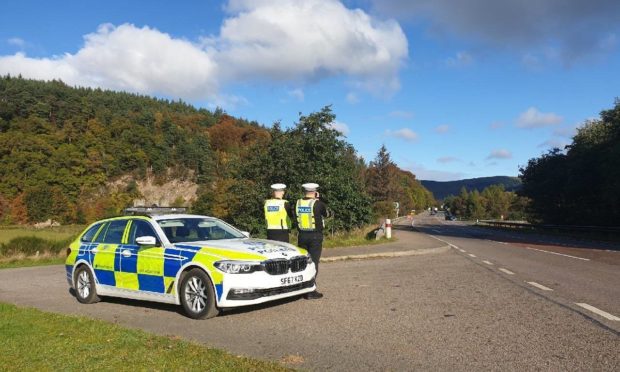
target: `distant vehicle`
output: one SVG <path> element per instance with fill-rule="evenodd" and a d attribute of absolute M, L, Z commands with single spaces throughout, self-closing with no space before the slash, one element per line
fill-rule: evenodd
<path fill-rule="evenodd" d="M 77 300 L 82 303 L 93 303 L 98 301 L 100 296 L 118 297 L 167 303 L 181 305 L 189 318 L 202 319 L 216 316 L 222 308 L 251 305 L 315 291 L 315 265 L 306 251 L 291 244 L 261 239 L 250 239 L 248 234 L 216 218 L 201 215 L 167 214 L 150 214 L 119 217 L 98 221 L 91 225 L 69 246 L 66 262 L 66 273 L 69 286 L 74 289 Z"/>
<path fill-rule="evenodd" d="M 449 214 L 446 214 L 445 216 L 445 220 L 453 221 L 457 220 L 457 217 L 453 215 Z"/>

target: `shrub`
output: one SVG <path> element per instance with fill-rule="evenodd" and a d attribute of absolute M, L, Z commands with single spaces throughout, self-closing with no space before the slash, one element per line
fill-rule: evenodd
<path fill-rule="evenodd" d="M 4 244 L 0 245 L 0 256 L 8 256 L 22 254 L 29 256 L 34 255 L 38 252 L 41 254 L 46 252 L 56 254 L 67 248 L 73 239 L 69 239 L 60 241 L 51 241 L 37 237 L 27 236 L 20 237 L 17 237 Z"/>

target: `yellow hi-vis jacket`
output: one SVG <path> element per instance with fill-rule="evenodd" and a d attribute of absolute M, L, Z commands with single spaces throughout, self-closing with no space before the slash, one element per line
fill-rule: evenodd
<path fill-rule="evenodd" d="M 285 203 L 286 205 L 286 200 L 280 199 L 270 199 L 265 201 L 264 207 L 264 211 L 268 230 L 289 230 L 291 227 L 291 221 L 286 210 Z"/>
<path fill-rule="evenodd" d="M 296 203 L 295 211 L 299 231 L 312 231 L 316 230 L 316 225 L 313 208 L 316 201 L 316 199 L 299 199 Z"/>

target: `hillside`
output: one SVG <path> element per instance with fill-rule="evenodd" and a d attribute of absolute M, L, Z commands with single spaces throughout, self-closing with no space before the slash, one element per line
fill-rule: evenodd
<path fill-rule="evenodd" d="M 264 230 L 263 201 L 269 194 L 269 184 L 283 182 L 289 185 L 289 199 L 299 198 L 301 183 L 313 181 L 321 184 L 321 198 L 329 204 L 336 216 L 330 223 L 337 229 L 353 229 L 391 212 L 390 205 L 397 200 L 406 208 L 419 209 L 432 203 L 432 195 L 411 174 L 391 165 L 383 167 L 365 164 L 356 151 L 331 125 L 336 118 L 329 106 L 306 116 L 300 115 L 298 122 L 285 130 L 277 123 L 270 129 L 248 120 L 231 117 L 221 110 L 198 109 L 185 103 L 120 92 L 71 87 L 59 81 L 44 82 L 6 76 L 0 78 L 0 224 L 32 224 L 49 220 L 65 223 L 87 223 L 100 218 L 119 214 L 123 208 L 134 203 L 189 206 L 194 212 L 217 216 L 255 234 Z M 389 185 L 389 192 L 368 193 L 369 185 L 376 185 L 378 176 Z"/>
<path fill-rule="evenodd" d="M 468 192 L 475 190 L 480 192 L 488 186 L 500 184 L 504 185 L 506 191 L 514 191 L 520 188 L 521 184 L 520 179 L 516 177 L 500 176 L 496 176 L 492 177 L 485 177 L 443 182 L 423 180 L 421 182 L 423 186 L 433 193 L 433 194 L 439 201 L 450 195 L 458 195 L 464 186 Z"/>

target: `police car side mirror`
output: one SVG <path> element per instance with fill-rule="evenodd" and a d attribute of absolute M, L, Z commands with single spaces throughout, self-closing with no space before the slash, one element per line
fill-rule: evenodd
<path fill-rule="evenodd" d="M 157 241 L 155 237 L 151 236 L 142 236 L 137 238 L 136 239 L 136 243 L 140 246 L 155 246 L 157 245 Z"/>
<path fill-rule="evenodd" d="M 244 231 L 241 232 L 246 238 L 250 238 L 251 237 L 250 232 Z"/>

